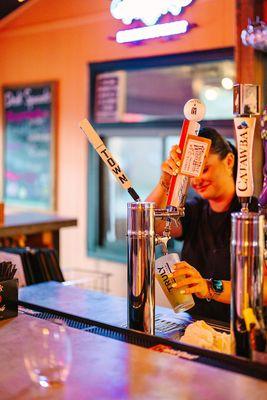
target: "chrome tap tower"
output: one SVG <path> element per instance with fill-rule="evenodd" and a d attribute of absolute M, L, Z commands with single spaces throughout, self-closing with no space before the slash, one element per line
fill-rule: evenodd
<path fill-rule="evenodd" d="M 264 324 L 262 311 L 263 303 L 263 273 L 264 251 L 264 216 L 253 212 L 243 213 L 232 213 L 231 263 L 232 272 L 231 276 L 232 286 L 231 321 L 231 333 L 233 336 L 233 350 L 236 355 L 253 358 L 253 351 L 258 351 L 256 343 L 253 343 L 253 337 L 256 331 L 258 335 L 264 330 Z"/>
<path fill-rule="evenodd" d="M 127 205 L 127 254 L 128 280 L 128 328 L 141 331 L 150 334 L 155 334 L 155 245 L 160 244 L 166 248 L 169 237 L 165 236 L 157 236 L 155 232 L 155 218 L 163 218 L 167 220 L 184 216 L 184 209 L 178 209 L 178 211 L 156 210 L 153 202 L 134 202 Z"/>
<path fill-rule="evenodd" d="M 155 261 L 155 241 L 154 218 L 154 203 L 128 203 L 127 216 L 127 233 L 128 287 L 128 328 L 143 331 L 150 334 L 154 334 L 154 320 L 155 276 L 155 270 L 154 265 Z"/>

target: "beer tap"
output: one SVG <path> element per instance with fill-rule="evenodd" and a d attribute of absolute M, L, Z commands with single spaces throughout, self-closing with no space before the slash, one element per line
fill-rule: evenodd
<path fill-rule="evenodd" d="M 248 208 L 250 200 L 253 194 L 252 155 L 253 141 L 256 117 L 259 112 L 259 87 L 255 85 L 234 85 L 234 114 L 238 116 L 234 118 L 238 155 L 238 171 L 236 183 L 236 192 L 242 205 L 241 212 L 231 214 L 231 281 L 232 285 L 231 302 L 231 328 L 232 350 L 234 354 L 262 362 L 267 362 L 266 351 L 266 334 L 264 329 L 263 308 L 263 279 L 264 257 L 264 216 L 259 213 L 249 212 Z"/>
<path fill-rule="evenodd" d="M 184 210 L 180 208 L 172 211 L 164 210 L 155 210 L 155 206 L 153 202 L 142 202 L 125 173 L 116 161 L 99 136 L 87 119 L 83 119 L 79 125 L 84 134 L 115 177 L 124 190 L 125 188 L 135 201 L 132 203 L 128 203 L 127 222 L 127 238 L 128 248 L 127 252 L 128 274 L 128 327 L 153 334 L 154 330 L 155 317 L 154 312 L 154 301 L 155 295 L 154 291 L 155 279 L 155 245 L 160 242 L 156 237 L 154 223 L 156 217 L 163 218 L 181 218 L 184 214 Z M 167 253 L 167 246 L 168 236 L 162 238 L 161 242 Z"/>
<path fill-rule="evenodd" d="M 184 210 L 180 208 L 175 211 L 169 211 L 166 209 L 155 209 L 155 202 L 132 202 L 127 204 L 127 266 L 128 298 L 128 328 L 141 331 L 150 334 L 155 334 L 155 246 L 160 243 L 163 247 L 163 251 L 167 251 L 167 245 L 168 237 L 159 238 L 156 234 L 155 229 L 155 222 L 156 218 L 167 219 L 177 219 L 184 216 Z"/>
<path fill-rule="evenodd" d="M 191 115 L 191 121 L 187 119 L 184 121 L 180 143 L 180 147 L 183 151 L 181 160 L 180 171 L 176 177 L 172 177 L 170 192 L 168 198 L 166 209 L 155 209 L 155 204 L 151 202 L 128 203 L 127 224 L 127 252 L 128 274 L 128 327 L 132 329 L 143 331 L 150 334 L 154 334 L 155 330 L 155 245 L 161 244 L 164 255 L 168 252 L 167 248 L 167 244 L 170 237 L 170 228 L 173 221 L 177 221 L 184 216 L 184 204 L 188 188 L 190 176 L 200 176 L 204 167 L 205 156 L 208 154 L 211 140 L 204 138 L 198 138 L 196 135 L 199 129 L 199 124 L 192 119 L 200 120 L 204 115 L 204 105 L 198 100 L 194 99 L 186 103 L 185 112 L 187 118 Z M 162 236 L 156 234 L 155 229 L 155 219 L 163 219 L 167 222 Z"/>
<path fill-rule="evenodd" d="M 196 137 L 199 127 L 198 121 L 204 116 L 204 105 L 198 100 L 194 99 L 186 103 L 184 111 L 187 118 L 184 122 L 180 145 L 183 151 L 179 175 L 172 178 L 171 188 L 166 209 L 155 209 L 154 202 L 142 202 L 138 195 L 133 188 L 129 180 L 88 121 L 86 119 L 80 122 L 80 127 L 86 136 L 123 188 L 127 190 L 135 201 L 127 204 L 127 253 L 128 281 L 128 327 L 137 330 L 153 335 L 155 331 L 155 245 L 162 244 L 163 252 L 167 254 L 167 243 L 170 237 L 170 223 L 184 216 L 184 204 L 189 182 L 190 176 L 199 176 L 203 170 L 205 157 L 209 150 L 210 140 Z M 158 218 L 166 220 L 166 227 L 162 237 L 155 234 L 155 220 Z"/>

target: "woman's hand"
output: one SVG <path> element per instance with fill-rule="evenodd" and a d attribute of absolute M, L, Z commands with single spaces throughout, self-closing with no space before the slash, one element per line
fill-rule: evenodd
<path fill-rule="evenodd" d="M 174 264 L 173 269 L 173 277 L 176 279 L 175 289 L 179 289 L 181 294 L 194 294 L 200 298 L 208 298 L 210 294 L 208 284 L 207 282 L 196 269 L 186 262 L 184 261 Z"/>
<path fill-rule="evenodd" d="M 161 181 L 163 186 L 165 187 L 169 187 L 171 178 L 171 176 L 175 176 L 178 174 L 179 170 L 181 155 L 181 150 L 180 150 L 178 145 L 174 145 L 171 149 L 169 155 L 169 157 L 162 163 L 161 168 L 162 173 L 161 174 Z"/>

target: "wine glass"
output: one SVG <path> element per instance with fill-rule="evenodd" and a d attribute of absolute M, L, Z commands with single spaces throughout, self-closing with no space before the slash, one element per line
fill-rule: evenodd
<path fill-rule="evenodd" d="M 32 381 L 39 384 L 43 387 L 47 387 L 60 384 L 66 381 L 69 373 L 72 358 L 71 343 L 66 329 L 66 325 L 61 319 L 55 319 L 47 321 L 37 319 L 30 322 L 29 329 L 30 337 L 27 341 L 24 347 L 24 362 L 26 369 L 29 374 Z"/>

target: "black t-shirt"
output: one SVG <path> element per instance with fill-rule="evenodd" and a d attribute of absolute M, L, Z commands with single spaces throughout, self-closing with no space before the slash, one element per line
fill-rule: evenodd
<path fill-rule="evenodd" d="M 201 198 L 195 198 L 185 204 L 185 217 L 181 219 L 183 230 L 183 236 L 179 239 L 184 241 L 181 257 L 182 260 L 186 261 L 200 272 L 203 278 L 211 278 L 225 280 L 230 280 L 230 247 L 231 225 L 231 212 L 240 211 L 241 207 L 237 197 L 235 195 L 227 212 L 214 212 L 210 207 L 208 201 Z M 230 307 L 229 305 L 214 301 L 207 302 L 207 299 L 200 299 L 194 296 L 195 306 L 189 311 L 195 314 L 217 320 L 230 321 Z M 257 200 L 253 199 L 250 209 L 257 212 Z"/>

